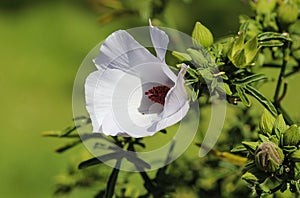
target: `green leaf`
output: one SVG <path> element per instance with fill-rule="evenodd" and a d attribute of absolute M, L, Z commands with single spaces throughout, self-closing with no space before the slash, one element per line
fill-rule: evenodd
<path fill-rule="evenodd" d="M 232 148 L 230 152 L 242 152 L 247 151 L 247 149 L 244 145 L 240 144 L 242 145 L 239 145 L 235 147 L 233 149 Z"/>
<path fill-rule="evenodd" d="M 295 146 L 284 146 L 283 148 L 283 152 L 284 151 L 288 153 L 291 153 L 296 151 L 297 149 L 297 147 Z"/>
<path fill-rule="evenodd" d="M 81 139 L 76 139 L 78 140 L 72 141 L 54 150 L 57 151 L 55 152 L 61 153 L 79 144 L 80 142 L 81 144 Z"/>
<path fill-rule="evenodd" d="M 246 57 L 245 54 L 245 50 L 243 49 L 238 51 L 233 55 L 232 59 L 230 59 L 233 64 L 238 68 L 242 68 L 247 65 Z"/>
<path fill-rule="evenodd" d="M 233 94 L 228 84 L 223 82 L 217 82 L 217 87 L 216 88 L 221 91 L 221 92 L 226 93 L 226 94 L 231 96 Z"/>
<path fill-rule="evenodd" d="M 249 99 L 245 93 L 244 88 L 238 85 L 236 87 L 237 93 L 239 97 L 245 106 L 250 107 L 251 103 Z"/>
<path fill-rule="evenodd" d="M 189 48 L 188 50 L 187 48 L 187 51 L 190 57 L 192 58 L 193 62 L 194 62 L 199 66 L 206 65 L 208 64 L 208 60 L 206 58 L 200 51 L 193 49 Z"/>
<path fill-rule="evenodd" d="M 46 131 L 42 133 L 43 136 L 48 137 L 70 137 L 70 134 L 78 128 L 75 126 L 71 126 L 69 127 L 68 127 L 60 131 Z M 78 137 L 78 134 L 72 134 L 71 138 L 72 137 Z"/>
<path fill-rule="evenodd" d="M 239 32 L 245 34 L 247 32 L 249 24 L 249 20 L 244 20 L 246 21 L 242 23 L 239 29 Z"/>
<path fill-rule="evenodd" d="M 262 74 L 254 74 L 252 75 L 251 75 L 241 79 L 234 79 L 233 84 L 245 85 L 249 84 L 263 80 L 267 79 L 266 75 Z"/>
<path fill-rule="evenodd" d="M 260 140 L 263 142 L 265 142 L 269 141 L 269 138 L 267 136 L 260 134 L 258 135 Z"/>
<path fill-rule="evenodd" d="M 277 40 L 272 40 L 268 41 L 262 41 L 258 43 L 258 46 L 261 47 L 280 47 L 284 45 L 285 44 L 281 41 Z"/>
<path fill-rule="evenodd" d="M 258 142 L 252 142 L 246 141 L 242 141 L 242 143 L 246 148 L 251 150 L 252 152 L 256 152 L 255 151 L 257 148 L 259 144 Z"/>
<path fill-rule="evenodd" d="M 256 89 L 253 87 L 249 85 L 246 85 L 245 88 L 249 93 L 251 95 L 254 97 L 265 107 L 275 116 L 277 116 L 277 111 L 276 109 L 270 100 L 265 97 L 265 96 Z"/>
<path fill-rule="evenodd" d="M 242 50 L 244 46 L 245 35 L 244 32 L 240 32 L 240 34 L 235 38 L 234 43 L 231 50 L 232 54 L 233 55 L 237 53 L 235 52 Z"/>
<path fill-rule="evenodd" d="M 194 69 L 188 68 L 187 71 L 188 74 L 196 80 L 197 80 L 198 80 L 198 76 L 196 75 L 198 75 L 196 71 Z M 198 81 L 194 81 L 196 82 Z"/>
<path fill-rule="evenodd" d="M 247 41 L 244 47 L 245 51 L 246 63 L 248 64 L 252 62 L 256 55 L 259 49 L 258 46 L 258 41 L 256 36 Z"/>
<path fill-rule="evenodd" d="M 260 41 L 273 40 L 282 40 L 291 42 L 293 40 L 286 34 L 274 32 L 262 32 L 264 33 L 260 33 L 258 36 L 258 41 L 259 41 L 262 42 Z"/>
<path fill-rule="evenodd" d="M 191 61 L 192 59 L 188 54 L 175 51 L 172 51 L 172 55 L 178 59 L 178 60 L 182 62 L 185 61 Z"/>
<path fill-rule="evenodd" d="M 100 156 L 93 158 L 90 159 L 82 162 L 78 165 L 78 169 L 82 169 L 88 167 L 102 163 L 110 160 L 117 159 L 117 160 L 121 158 L 121 152 L 115 152 L 111 153 Z"/>
<path fill-rule="evenodd" d="M 242 179 L 248 182 L 249 183 L 254 184 L 258 183 L 259 179 L 253 174 L 249 172 L 246 172 L 246 173 L 242 175 Z"/>

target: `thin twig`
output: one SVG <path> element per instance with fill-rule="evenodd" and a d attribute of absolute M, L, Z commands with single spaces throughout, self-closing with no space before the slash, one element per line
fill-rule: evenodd
<path fill-rule="evenodd" d="M 274 104 L 277 109 L 278 109 L 279 103 L 278 99 L 280 90 L 281 89 L 281 85 L 284 77 L 287 64 L 289 54 L 289 50 L 290 44 L 288 43 L 284 45 L 283 50 L 283 59 L 281 68 L 277 83 L 277 84 L 274 96 Z"/>

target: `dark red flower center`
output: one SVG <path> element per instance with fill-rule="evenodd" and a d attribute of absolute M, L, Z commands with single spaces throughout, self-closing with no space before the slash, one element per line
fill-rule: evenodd
<path fill-rule="evenodd" d="M 155 103 L 160 103 L 158 104 L 164 105 L 165 101 L 165 98 L 167 94 L 170 89 L 171 88 L 163 85 L 158 85 L 160 86 L 156 86 L 151 89 L 150 89 L 144 93 L 146 94 L 144 95 L 148 96 L 149 99 Z"/>

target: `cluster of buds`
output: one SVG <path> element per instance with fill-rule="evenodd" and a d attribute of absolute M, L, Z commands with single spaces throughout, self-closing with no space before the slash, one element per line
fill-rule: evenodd
<path fill-rule="evenodd" d="M 283 186 L 291 185 L 291 192 L 293 187 L 299 180 L 299 172 L 297 163 L 300 162 L 300 127 L 295 124 L 289 126 L 286 124 L 282 115 L 274 116 L 269 112 L 265 111 L 262 116 L 259 125 L 259 140 L 255 142 L 243 142 L 244 149 L 240 148 L 237 150 L 243 151 L 247 150 L 249 154 L 248 157 L 248 162 L 244 169 L 245 172 L 242 178 L 249 183 L 253 185 L 258 185 L 260 189 L 264 189 L 264 193 L 274 188 L 274 180 L 277 186 Z"/>

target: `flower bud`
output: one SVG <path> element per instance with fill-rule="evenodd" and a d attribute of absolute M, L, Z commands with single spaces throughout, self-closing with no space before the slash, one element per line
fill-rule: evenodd
<path fill-rule="evenodd" d="M 298 6 L 296 2 L 291 0 L 287 1 L 282 2 L 277 11 L 278 18 L 280 23 L 283 25 L 288 25 L 296 22 L 296 21 L 298 17 Z"/>
<path fill-rule="evenodd" d="M 199 22 L 196 22 L 193 32 L 192 31 L 193 44 L 197 47 L 201 48 L 202 46 L 204 47 L 208 47 L 212 45 L 214 41 L 213 35 L 212 35 L 211 31 Z"/>
<path fill-rule="evenodd" d="M 254 0 L 250 1 L 250 6 L 257 12 L 255 13 L 262 14 L 266 14 L 271 13 L 274 9 L 276 5 L 277 1 L 278 0 Z"/>
<path fill-rule="evenodd" d="M 300 134 L 297 124 L 296 126 L 295 124 L 291 126 L 284 132 L 283 137 L 283 142 L 284 146 L 296 146 L 300 140 Z"/>
<path fill-rule="evenodd" d="M 266 172 L 274 172 L 277 170 L 278 170 L 284 159 L 284 155 L 283 152 L 275 143 L 271 142 L 265 142 L 261 144 L 260 144 L 255 153 L 255 163 L 258 169 L 259 169 Z"/>
<path fill-rule="evenodd" d="M 260 133 L 265 135 L 267 136 L 271 135 L 273 127 L 275 120 L 275 119 L 271 113 L 269 111 L 265 110 L 264 111 L 261 118 L 259 125 L 260 131 Z"/>

